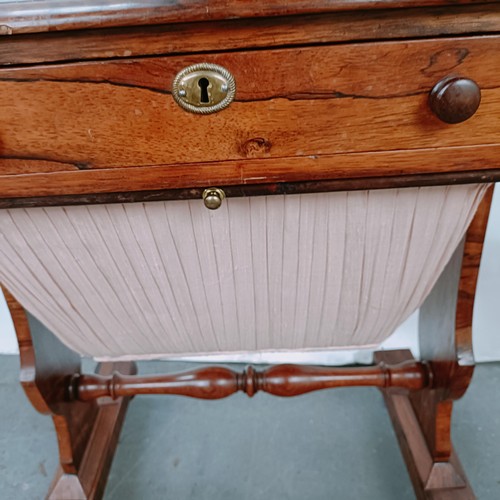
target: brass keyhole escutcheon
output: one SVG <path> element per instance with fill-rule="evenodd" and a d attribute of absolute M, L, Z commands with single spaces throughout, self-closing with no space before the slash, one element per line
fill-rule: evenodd
<path fill-rule="evenodd" d="M 172 93 L 175 100 L 182 108 L 192 113 L 205 114 L 213 113 L 221 110 L 225 108 L 231 103 L 234 98 L 236 89 L 235 81 L 232 75 L 224 67 L 211 63 L 200 63 L 185 68 L 176 75 L 173 84 Z"/>

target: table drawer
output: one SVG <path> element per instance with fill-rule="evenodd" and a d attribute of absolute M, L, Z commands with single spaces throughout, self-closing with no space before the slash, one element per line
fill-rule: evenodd
<path fill-rule="evenodd" d="M 500 143 L 500 36 L 351 44 L 196 55 L 112 60 L 70 64 L 0 69 L 0 174 L 5 175 L 34 172 L 49 172 L 153 166 L 204 165 L 203 183 L 210 181 L 210 165 L 222 169 L 221 162 L 228 162 L 227 183 L 266 182 L 273 172 L 271 160 L 275 159 L 285 181 L 287 168 L 294 179 L 314 176 L 314 162 L 322 163 L 321 177 L 335 178 L 351 164 L 332 161 L 339 155 L 361 154 L 355 168 L 369 171 L 371 165 L 385 163 L 379 159 L 373 162 L 367 152 L 427 151 L 436 148 L 467 148 Z M 171 92 L 174 76 L 186 66 L 201 62 L 217 63 L 234 75 L 237 87 L 235 101 L 227 108 L 211 115 L 198 115 L 184 111 L 174 100 Z M 449 125 L 439 120 L 429 108 L 428 95 L 435 84 L 448 75 L 460 75 L 474 80 L 481 87 L 482 101 L 477 113 L 464 123 Z M 201 182 L 192 168 L 184 181 L 184 187 Z M 417 162 L 402 162 L 399 171 L 419 169 Z M 242 171 L 241 162 L 254 165 L 248 174 Z M 260 173 L 256 163 L 266 159 Z M 333 158 L 325 167 L 324 158 Z M 441 162 L 436 168 L 449 168 Z"/>

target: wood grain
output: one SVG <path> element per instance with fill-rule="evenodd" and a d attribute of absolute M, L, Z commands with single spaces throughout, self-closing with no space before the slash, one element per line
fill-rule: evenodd
<path fill-rule="evenodd" d="M 30 320 L 24 309 L 17 301 L 8 290 L 3 287 L 3 292 L 12 317 L 19 346 L 21 367 L 20 378 L 23 389 L 37 411 L 46 414 L 60 413 L 60 405 L 65 401 L 67 375 L 79 372 L 81 361 L 80 356 L 63 345 L 57 338 L 46 331 L 42 332 L 38 328 L 33 335 L 30 325 Z M 74 460 L 78 461 L 78 457 Z"/>
<path fill-rule="evenodd" d="M 472 314 L 481 253 L 492 196 L 492 187 L 484 197 L 461 245 L 457 249 L 429 295 L 420 309 L 419 320 L 419 341 L 421 358 L 429 361 L 433 375 L 432 387 L 414 393 L 410 397 L 415 412 L 421 425 L 429 451 L 436 462 L 448 462 L 452 453 L 451 424 L 453 401 L 461 397 L 467 389 L 474 371 L 474 362 L 472 346 Z"/>
<path fill-rule="evenodd" d="M 86 445 L 84 454 L 80 466 L 72 473 L 66 472 L 61 465 L 57 470 L 50 486 L 47 498 L 51 500 L 63 500 L 76 498 L 80 500 L 99 500 L 103 497 L 114 454 L 117 446 L 120 433 L 125 417 L 130 398 L 120 398 L 115 401 L 108 401 L 102 400 L 98 402 L 98 411 L 95 419 L 90 427 L 91 432 Z M 109 363 L 100 366 L 98 370 L 104 377 L 110 370 L 117 369 L 124 373 L 134 373 L 133 364 L 127 363 Z M 81 429 L 80 415 L 75 412 L 75 419 L 72 423 L 77 433 Z"/>
<path fill-rule="evenodd" d="M 0 207 L 199 197 L 206 186 L 221 185 L 229 196 L 495 181 L 500 179 L 500 45 L 500 36 L 483 34 L 500 32 L 500 5 L 482 0 L 394 0 L 202 1 L 174 0 L 85 1 L 0 0 L 0 61 Z M 103 366 L 100 374 L 81 375 L 79 358 L 47 332 L 31 334 L 27 317 L 15 299 L 7 293 L 20 345 L 22 383 L 35 408 L 53 415 L 59 443 L 60 467 L 49 498 L 101 498 L 128 398 L 114 403 L 108 398 L 145 392 L 173 393 L 202 397 L 222 397 L 240 389 L 252 396 L 259 389 L 284 397 L 322 388 L 351 385 L 398 386 L 399 393 L 383 390 L 418 498 L 474 498 L 451 444 L 450 433 L 453 400 L 461 396 L 469 384 L 473 369 L 471 329 L 475 285 L 491 196 L 489 192 L 460 248 L 422 310 L 421 352 L 431 363 L 419 363 L 400 353 L 378 353 L 389 366 L 339 369 L 277 366 L 258 373 L 249 367 L 243 374 L 216 368 L 180 376 L 132 377 L 133 366 L 115 367 L 124 374 L 112 375 L 110 365 Z M 237 100 L 228 110 L 210 117 L 189 116 L 175 105 L 169 90 L 174 75 L 186 65 L 202 60 L 222 64 L 235 74 L 238 87 Z M 428 107 L 428 92 L 439 81 L 451 74 L 475 80 L 481 88 L 482 102 L 477 114 L 464 124 L 450 126 L 439 122 Z M 484 36 L 441 38 L 445 35 L 476 34 Z M 327 45 L 356 40 L 364 43 Z M 411 397 L 400 391 L 412 389 Z"/>
<path fill-rule="evenodd" d="M 0 150 L 4 168 L 12 169 L 13 162 L 53 162 L 86 170 L 101 168 L 206 162 L 213 165 L 211 172 L 230 170 L 212 162 L 298 157 L 315 164 L 316 157 L 341 153 L 497 144 L 500 125 L 500 75 L 489 70 L 499 60 L 500 36 L 481 38 L 363 44 L 207 55 L 204 60 L 223 64 L 234 73 L 237 83 L 237 100 L 226 110 L 210 116 L 193 115 L 180 109 L 169 94 L 170 79 L 181 68 L 200 59 L 193 56 L 140 59 L 0 70 Z M 441 123 L 428 108 L 428 93 L 434 84 L 452 71 L 472 77 L 481 86 L 483 99 L 477 114 L 465 123 L 451 126 Z M 268 174 L 261 171 L 254 175 L 264 182 Z M 239 184 L 248 183 L 240 176 Z"/>
<path fill-rule="evenodd" d="M 80 356 L 66 347 L 49 331 L 39 324 L 31 329 L 33 318 L 29 317 L 21 306 L 8 290 L 2 288 L 14 323 L 20 351 L 21 365 L 21 383 L 28 398 L 37 411 L 52 416 L 59 446 L 59 466 L 47 498 L 55 500 L 73 498 L 96 500 L 102 498 L 107 478 L 128 404 L 130 398 L 120 398 L 116 401 L 102 399 L 84 403 L 78 401 L 70 402 L 68 398 L 68 386 L 71 380 L 80 374 L 81 364 Z M 136 373 L 135 363 L 109 363 L 98 366 L 99 376 L 106 376 L 115 371 L 128 375 Z"/>
<path fill-rule="evenodd" d="M 493 187 L 491 187 L 486 194 L 466 234 L 459 283 L 457 305 L 455 319 L 455 347 L 459 366 L 467 366 L 473 357 L 472 329 L 475 297 L 483 249 L 493 195 Z M 461 397 L 471 381 L 458 379 L 450 389 L 454 397 Z"/>
<path fill-rule="evenodd" d="M 368 12 L 340 12 L 332 14 L 323 14 L 193 23 L 186 23 L 139 27 L 99 29 L 68 32 L 56 32 L 3 38 L 0 47 L 0 65 L 44 63 L 54 61 L 120 58 L 127 58 L 145 55 L 170 55 L 195 52 L 202 53 L 214 51 L 255 48 L 266 48 L 363 40 L 416 38 L 480 33 L 486 34 L 500 31 L 500 4 L 483 5 L 460 5 L 422 9 L 382 10 Z"/>
<path fill-rule="evenodd" d="M 249 2 L 245 0 L 233 0 L 229 2 L 222 0 L 175 0 L 130 0 L 126 2 L 113 0 L 87 0 L 82 7 L 82 1 L 74 0 L 60 0 L 56 2 L 48 2 L 41 0 L 2 0 L 0 14 L 0 34 L 10 35 L 20 33 L 130 25 L 150 25 L 167 23 L 271 16 L 300 15 L 362 9 L 402 8 L 426 6 L 446 6 L 460 4 L 490 3 L 494 0 L 321 0 L 295 0 L 291 2 L 280 0 Z"/>
<path fill-rule="evenodd" d="M 473 500 L 475 496 L 456 453 L 452 449 L 449 461 L 444 463 L 435 462 L 427 446 L 425 436 L 411 402 L 407 394 L 388 389 L 382 391 L 393 426 L 418 500 Z M 376 360 L 389 363 L 402 362 L 412 359 L 411 353 L 403 351 L 386 351 L 376 353 Z"/>
<path fill-rule="evenodd" d="M 201 198 L 204 188 L 214 185 L 224 188 L 226 196 L 241 196 L 368 189 L 426 185 L 440 185 L 458 183 L 494 182 L 500 179 L 500 145 L 463 148 L 449 148 L 335 155 L 317 157 L 273 159 L 184 165 L 85 170 L 0 176 L 0 207 L 45 205 L 139 201 L 167 199 L 188 199 Z"/>
<path fill-rule="evenodd" d="M 429 97 L 429 105 L 431 109 L 441 121 L 450 124 L 461 123 L 471 118 L 477 110 L 480 104 L 481 98 L 481 90 L 475 81 L 470 79 L 452 76 L 442 79 L 432 90 Z"/>
<path fill-rule="evenodd" d="M 427 364 L 413 361 L 407 361 L 400 364 L 389 365 L 382 363 L 375 366 L 343 368 L 290 365 L 277 365 L 258 372 L 250 365 L 241 374 L 224 367 L 212 366 L 175 374 L 144 376 L 135 375 L 129 376 L 116 373 L 109 376 L 89 375 L 80 375 L 75 380 L 72 392 L 79 401 L 90 401 L 100 397 L 116 398 L 141 394 L 161 394 L 180 395 L 203 399 L 222 399 L 242 390 L 251 398 L 257 391 L 263 391 L 276 396 L 291 397 L 318 390 L 340 387 L 356 386 L 395 387 L 411 390 L 419 390 L 429 385 L 430 375 Z"/>
<path fill-rule="evenodd" d="M 474 365 L 472 338 L 472 323 L 475 294 L 484 240 L 494 187 L 490 187 L 485 195 L 467 232 L 463 244 L 456 251 L 430 294 L 420 309 L 419 325 L 420 335 L 420 351 L 422 356 L 432 362 L 435 375 L 435 386 L 445 389 L 444 399 L 456 399 L 462 396 L 470 381 Z"/>
<path fill-rule="evenodd" d="M 87 403 L 68 401 L 68 385 L 71 379 L 80 373 L 81 359 L 79 355 L 66 347 L 49 331 L 39 324 L 33 329 L 29 323 L 34 321 L 11 294 L 3 287 L 3 291 L 12 316 L 19 345 L 21 362 L 21 383 L 29 400 L 38 411 L 52 416 L 58 440 L 59 450 L 59 467 L 48 497 L 53 499 L 72 498 L 99 499 L 102 495 L 128 402 L 128 398 L 122 398 L 110 405 L 109 401 L 97 400 Z M 131 363 L 111 364 L 100 367 L 100 376 L 105 376 L 116 369 L 126 374 L 135 374 L 135 365 Z"/>

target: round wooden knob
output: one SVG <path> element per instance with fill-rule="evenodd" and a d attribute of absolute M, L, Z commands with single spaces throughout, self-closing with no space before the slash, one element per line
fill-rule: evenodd
<path fill-rule="evenodd" d="M 429 102 L 431 109 L 438 118 L 445 123 L 454 124 L 462 122 L 468 119 L 474 115 L 478 108 L 481 100 L 481 91 L 477 83 L 470 79 L 453 76 L 445 78 L 435 85 L 430 94 Z"/>
<path fill-rule="evenodd" d="M 222 202 L 225 197 L 225 194 L 223 190 L 218 188 L 209 188 L 204 190 L 202 197 L 205 205 L 207 209 L 213 210 L 217 209 L 221 206 Z"/>

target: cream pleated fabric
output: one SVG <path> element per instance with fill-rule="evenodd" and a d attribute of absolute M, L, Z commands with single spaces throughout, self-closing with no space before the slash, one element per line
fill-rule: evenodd
<path fill-rule="evenodd" d="M 199 200 L 0 210 L 0 279 L 22 304 L 76 352 L 101 358 L 151 358 L 190 354 L 274 350 L 291 350 L 378 345 L 421 304 L 464 234 L 486 186 L 468 185 L 448 187 L 435 187 L 227 199 L 217 211 L 208 211 Z"/>

